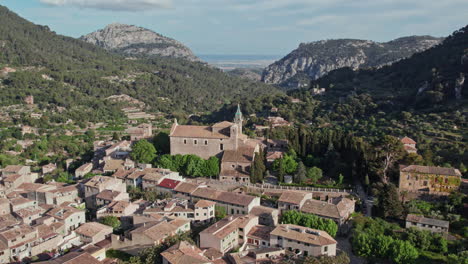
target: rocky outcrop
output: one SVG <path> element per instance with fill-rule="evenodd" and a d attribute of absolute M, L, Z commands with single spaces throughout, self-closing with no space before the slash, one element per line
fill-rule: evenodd
<path fill-rule="evenodd" d="M 108 50 L 116 51 L 131 55 L 156 55 L 168 57 L 183 58 L 193 61 L 197 61 L 199 60 L 188 47 L 173 39 L 161 35 L 145 28 L 129 25 L 115 23 L 107 26 L 103 29 L 94 32 L 81 37 L 80 39 L 95 45 L 100 46 Z"/>
<path fill-rule="evenodd" d="M 262 75 L 262 81 L 266 83 L 275 84 L 292 87 L 299 83 L 294 77 L 300 73 L 307 76 L 313 80 L 317 79 L 333 70 L 345 67 L 349 67 L 355 70 L 360 68 L 379 67 L 390 64 L 394 62 L 410 56 L 415 53 L 423 51 L 440 43 L 444 39 L 427 36 L 410 36 L 383 43 L 365 40 L 348 39 L 326 40 L 300 44 L 300 46 L 285 57 L 269 66 L 265 69 Z"/>

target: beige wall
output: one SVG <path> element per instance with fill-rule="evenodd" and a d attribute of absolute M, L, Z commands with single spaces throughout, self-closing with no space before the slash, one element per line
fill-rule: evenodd
<path fill-rule="evenodd" d="M 61 235 L 58 235 L 41 243 L 39 243 L 31 248 L 31 255 L 34 256 L 35 256 L 44 252 L 45 251 L 52 251 L 53 249 L 57 249 L 58 245 L 62 243 L 63 240 Z"/>
<path fill-rule="evenodd" d="M 212 206 L 204 208 L 200 207 L 196 207 L 195 210 L 195 221 L 208 221 L 214 218 L 215 216 L 215 206 Z"/>
<path fill-rule="evenodd" d="M 448 230 L 447 228 L 430 225 L 426 225 L 418 223 L 415 223 L 407 221 L 405 227 L 408 228 L 412 227 L 416 228 L 420 230 L 424 230 L 429 231 L 435 233 L 441 233 L 448 232 Z"/>
<path fill-rule="evenodd" d="M 307 247 L 304 243 L 289 239 L 286 238 L 278 239 L 278 236 L 272 235 L 270 237 L 270 244 L 273 248 L 277 246 L 291 251 L 299 250 L 305 254 L 309 256 L 318 256 L 322 255 L 335 256 L 336 254 L 336 244 L 334 244 L 323 246 L 318 246 L 309 244 Z"/>
<path fill-rule="evenodd" d="M 190 154 L 194 154 L 204 159 L 207 159 L 213 156 L 219 156 L 225 150 L 231 150 L 235 149 L 235 142 L 233 138 L 223 139 L 192 138 L 170 137 L 170 143 L 171 155 L 181 154 L 182 155 Z M 223 145 L 223 149 L 219 148 L 221 143 Z M 195 139 L 198 142 L 195 145 Z"/>

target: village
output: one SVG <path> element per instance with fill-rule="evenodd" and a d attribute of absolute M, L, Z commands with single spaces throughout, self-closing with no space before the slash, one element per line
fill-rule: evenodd
<path fill-rule="evenodd" d="M 0 192 L 0 263 L 117 263 L 124 258 L 130 258 L 175 238 L 180 239 L 161 253 L 163 263 L 277 263 L 309 257 L 352 255 L 346 240 L 338 237 L 346 237 L 352 228 L 351 219 L 358 214 L 370 216 L 373 204 L 372 197 L 359 186 L 344 188 L 310 187 L 278 184 L 279 179 L 272 173 L 260 181 L 252 182 L 259 161 L 264 159 L 263 166 L 270 168 L 280 159 L 288 155 L 289 141 L 246 136 L 243 131 L 245 121 L 239 104 L 232 121 L 223 121 L 209 126 L 183 125 L 174 120 L 170 126 L 168 137 L 170 151 L 167 157 L 195 155 L 208 163 L 214 156 L 218 162 L 212 164 L 213 174 L 194 178 L 183 175 L 180 171 L 159 167 L 132 158 L 145 147 L 140 147 L 153 139 L 155 128 L 151 122 L 133 122 L 125 131 L 126 139 L 110 138 L 94 141 L 92 158 L 73 170 L 73 178 L 60 182 L 47 177 L 61 166 L 54 163 L 44 164 L 39 171 L 31 171 L 31 164 L 9 165 L 1 169 Z M 408 164 L 400 164 L 399 191 L 403 200 L 421 199 L 425 196 L 447 197 L 454 191 L 467 192 L 468 183 L 458 169 Z M 404 228 L 414 228 L 449 237 L 449 221 L 409 214 L 405 218 Z M 267 118 L 269 125 L 256 125 L 259 130 L 293 125 L 278 115 Z M 138 108 L 126 108 L 130 120 L 154 119 L 153 115 L 138 112 Z M 408 153 L 417 153 L 417 143 L 409 137 L 401 137 L 400 142 Z M 21 127 L 23 135 L 39 133 L 32 126 Z M 292 221 L 296 216 L 311 219 L 317 224 L 310 225 L 300 221 Z M 295 175 L 285 173 L 283 183 L 293 183 Z M 34 105 L 33 97 L 26 97 L 26 105 Z M 24 139 L 23 144 L 34 144 Z M 32 118 L 40 118 L 36 113 Z M 67 167 L 74 162 L 69 160 Z"/>

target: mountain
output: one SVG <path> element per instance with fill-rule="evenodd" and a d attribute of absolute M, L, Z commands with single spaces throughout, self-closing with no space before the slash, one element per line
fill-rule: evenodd
<path fill-rule="evenodd" d="M 307 85 L 310 80 L 314 80 L 319 78 L 331 71 L 340 68 L 349 67 L 355 70 L 360 68 L 381 67 L 410 56 L 415 53 L 423 51 L 440 43 L 444 39 L 428 36 L 410 36 L 396 39 L 388 42 L 382 43 L 366 40 L 348 39 L 325 40 L 308 43 L 303 43 L 296 49 L 280 60 L 267 67 L 264 71 L 262 77 L 262 82 L 273 84 L 279 84 L 285 87 L 295 88 Z"/>
<path fill-rule="evenodd" d="M 235 69 L 227 71 L 227 73 L 233 76 L 236 76 L 245 79 L 253 81 L 260 81 L 261 79 L 262 69 L 258 68 L 235 68 Z"/>
<path fill-rule="evenodd" d="M 61 120 L 67 118 L 83 121 L 100 121 L 113 118 L 122 112 L 105 100 L 108 96 L 125 94 L 143 102 L 149 107 L 148 111 L 184 115 L 214 111 L 226 103 L 239 102 L 248 98 L 278 92 L 274 87 L 257 82 L 253 82 L 234 77 L 201 63 L 171 57 L 129 58 L 109 51 L 81 40 L 59 35 L 52 31 L 46 26 L 36 25 L 20 17 L 5 7 L 0 6 L 0 70 L 6 66 L 17 71 L 0 76 L 0 106 L 20 104 L 25 96 L 33 95 L 36 103 L 42 107 L 59 106 L 67 110 L 56 117 Z"/>
<path fill-rule="evenodd" d="M 191 61 L 197 61 L 199 60 L 188 47 L 173 39 L 164 36 L 148 29 L 131 25 L 115 23 L 107 26 L 103 29 L 96 31 L 81 37 L 80 39 L 108 50 L 120 52 L 127 55 L 157 55 L 161 56 L 187 59 Z"/>

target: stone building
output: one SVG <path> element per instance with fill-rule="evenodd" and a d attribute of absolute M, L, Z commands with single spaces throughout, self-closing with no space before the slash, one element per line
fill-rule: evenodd
<path fill-rule="evenodd" d="M 447 233 L 449 229 L 449 221 L 439 220 L 440 219 L 427 218 L 423 216 L 419 215 L 412 214 L 408 214 L 406 220 L 406 222 L 405 227 L 408 228 L 412 228 L 411 227 L 432 232 L 433 233 Z"/>
<path fill-rule="evenodd" d="M 400 191 L 416 192 L 421 193 L 433 194 L 435 193 L 448 195 L 451 191 L 458 190 L 461 182 L 461 173 L 458 169 L 450 168 L 428 166 L 412 165 L 406 166 L 401 164 L 400 169 L 399 187 Z"/>
<path fill-rule="evenodd" d="M 336 256 L 336 249 L 337 241 L 332 238 L 327 232 L 295 225 L 287 224 L 283 224 L 277 226 L 270 234 L 270 245 L 276 247 L 283 248 L 301 255 L 305 257 L 308 256 L 318 256 L 323 255 L 332 256 Z"/>
<path fill-rule="evenodd" d="M 260 147 L 257 141 L 248 138 L 242 131 L 243 116 L 238 106 L 233 122 L 224 121 L 210 126 L 179 125 L 176 120 L 173 125 L 170 132 L 170 141 L 171 155 L 182 154 L 180 155 L 193 154 L 202 158 L 207 159 L 213 156 L 220 157 L 222 161 L 221 167 L 220 180 L 229 181 L 238 181 L 247 182 L 249 178 L 251 164 Z"/>
<path fill-rule="evenodd" d="M 412 139 L 408 137 L 403 137 L 400 141 L 403 145 L 406 152 L 409 153 L 417 153 L 416 142 Z"/>

